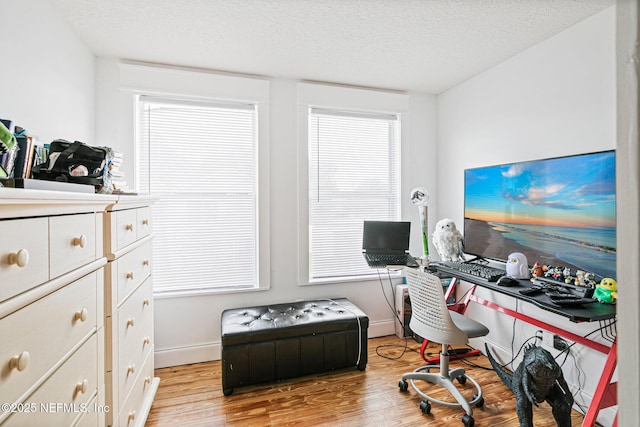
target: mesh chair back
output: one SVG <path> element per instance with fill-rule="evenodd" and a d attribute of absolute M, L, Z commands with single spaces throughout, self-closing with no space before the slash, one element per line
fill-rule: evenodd
<path fill-rule="evenodd" d="M 434 275 L 416 269 L 406 268 L 404 270 L 407 280 L 411 305 L 411 315 L 410 326 L 411 330 L 423 338 L 432 341 L 442 344 L 468 344 L 468 335 L 456 326 L 452 319 L 445 300 L 441 279 Z"/>

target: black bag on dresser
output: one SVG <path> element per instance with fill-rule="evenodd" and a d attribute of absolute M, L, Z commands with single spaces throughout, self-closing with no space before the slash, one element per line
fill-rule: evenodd
<path fill-rule="evenodd" d="M 106 147 L 93 147 L 79 141 L 70 142 L 62 139 L 51 141 L 47 162 L 32 167 L 32 177 L 37 179 L 93 185 L 98 192 L 105 184 L 105 178 L 110 158 L 110 149 Z"/>

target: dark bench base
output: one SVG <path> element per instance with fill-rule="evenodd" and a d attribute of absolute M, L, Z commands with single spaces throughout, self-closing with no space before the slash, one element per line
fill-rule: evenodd
<path fill-rule="evenodd" d="M 323 372 L 355 366 L 361 371 L 365 370 L 367 361 L 367 342 L 368 316 L 346 298 L 331 299 L 226 310 L 222 313 L 221 325 L 222 331 L 222 388 L 225 396 L 232 394 L 233 388 Z"/>

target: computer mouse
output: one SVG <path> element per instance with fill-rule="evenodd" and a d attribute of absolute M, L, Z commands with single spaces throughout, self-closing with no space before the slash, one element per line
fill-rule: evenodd
<path fill-rule="evenodd" d="M 516 285 L 520 284 L 519 283 L 519 281 L 509 276 L 503 276 L 498 279 L 497 284 L 499 286 L 503 286 L 508 287 Z"/>

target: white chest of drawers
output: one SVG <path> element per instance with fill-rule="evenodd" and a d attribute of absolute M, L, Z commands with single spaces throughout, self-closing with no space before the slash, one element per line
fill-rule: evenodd
<path fill-rule="evenodd" d="M 42 425 L 54 426 L 85 425 L 104 426 L 106 417 L 105 385 L 104 268 L 108 260 L 104 254 L 104 210 L 117 201 L 117 197 L 109 196 L 13 189 L 0 189 L 0 378 L 0 425 Z"/>
<path fill-rule="evenodd" d="M 122 196 L 116 205 L 109 208 L 104 217 L 105 233 L 105 254 L 108 260 L 105 270 L 106 387 L 106 401 L 112 410 L 106 417 L 107 424 L 122 427 L 143 426 L 149 411 L 160 380 L 153 377 L 154 364 L 153 359 L 153 306 L 151 268 L 152 260 L 151 246 L 152 232 L 150 199 L 136 196 Z"/>

